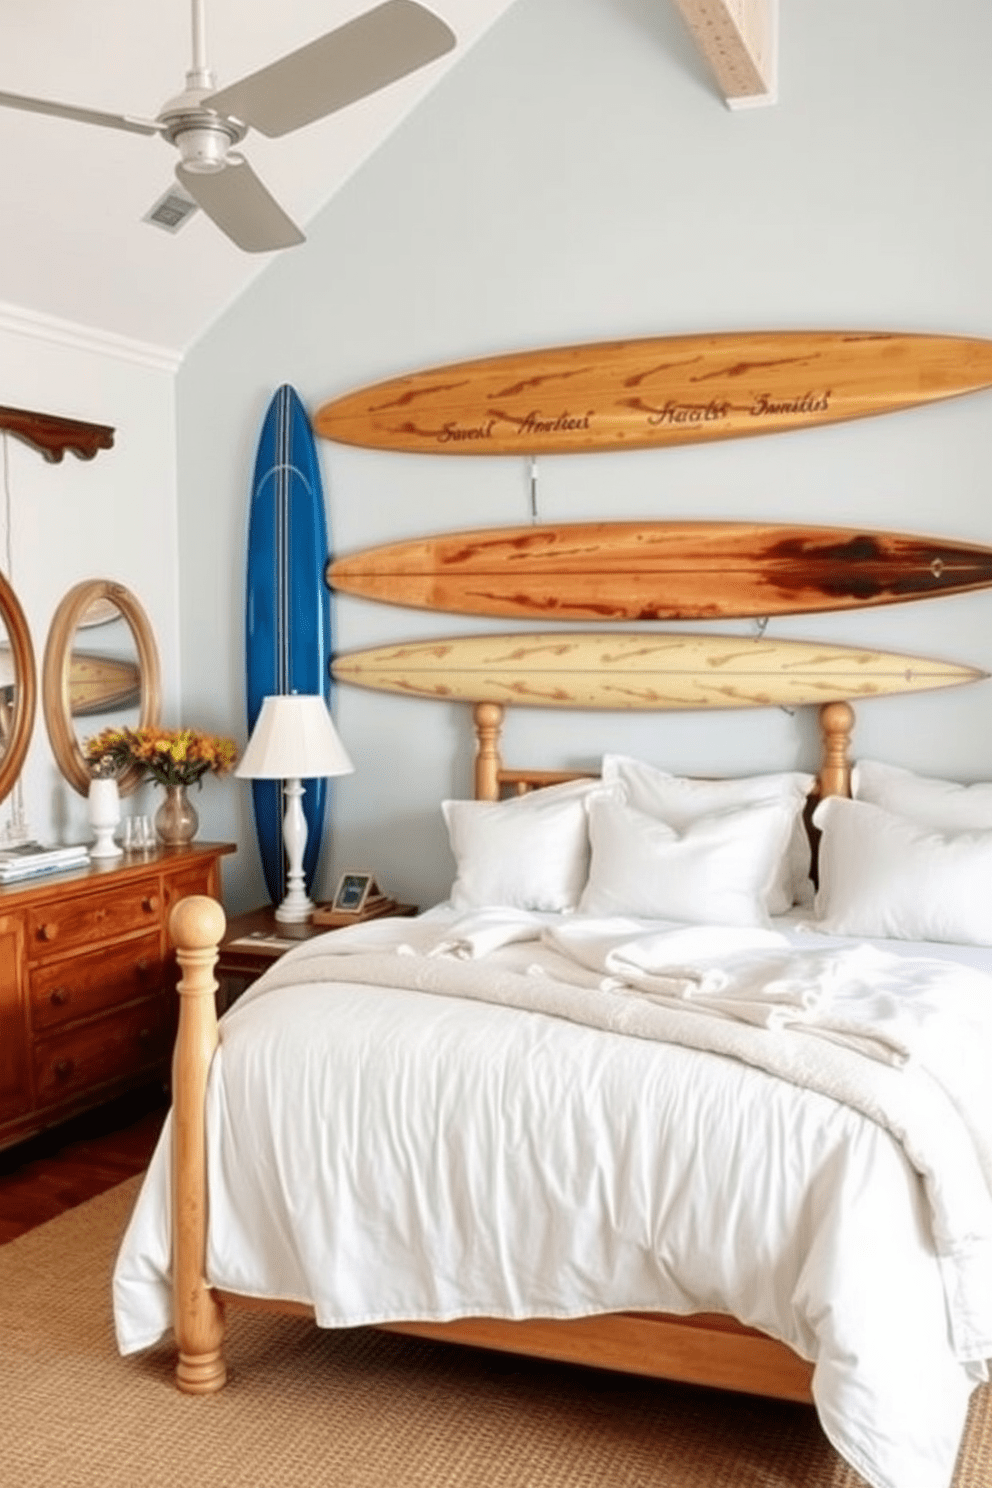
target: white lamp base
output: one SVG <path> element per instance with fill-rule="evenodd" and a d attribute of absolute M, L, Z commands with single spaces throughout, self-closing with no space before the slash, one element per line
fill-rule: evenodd
<path fill-rule="evenodd" d="M 314 906 L 307 896 L 304 885 L 303 859 L 307 840 L 307 826 L 301 803 L 304 790 L 300 777 L 285 780 L 284 788 L 286 807 L 283 825 L 283 843 L 287 861 L 287 889 L 283 899 L 275 911 L 275 917 L 279 922 L 296 923 L 308 921 L 313 913 Z"/>

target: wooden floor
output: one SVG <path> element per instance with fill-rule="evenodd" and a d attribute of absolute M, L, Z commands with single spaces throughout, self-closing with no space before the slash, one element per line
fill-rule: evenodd
<path fill-rule="evenodd" d="M 160 1132 L 167 1108 L 161 1088 L 156 1086 L 119 1101 L 19 1145 L 0 1151 L 0 1245 L 5 1243 L 145 1169 Z"/>

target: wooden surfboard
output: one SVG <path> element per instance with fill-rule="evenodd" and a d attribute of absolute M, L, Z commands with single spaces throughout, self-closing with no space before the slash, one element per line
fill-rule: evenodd
<path fill-rule="evenodd" d="M 138 706 L 141 698 L 141 674 L 138 662 L 75 650 L 70 655 L 68 686 L 69 709 L 72 716 L 91 716 Z"/>
<path fill-rule="evenodd" d="M 141 686 L 140 668 L 137 663 L 123 659 L 85 652 L 73 651 L 70 658 L 69 681 L 69 711 L 74 716 L 84 716 L 125 709 L 140 704 Z M 16 673 L 10 648 L 0 644 L 0 690 L 13 688 L 16 683 Z"/>
<path fill-rule="evenodd" d="M 347 394 L 320 407 L 313 422 L 316 432 L 327 439 L 377 449 L 448 454 L 540 454 L 645 448 L 765 434 L 882 414 L 992 386 L 992 341 L 974 338 L 882 332 L 780 331 L 646 338 L 523 352 L 458 363 L 398 377 Z"/>
<path fill-rule="evenodd" d="M 336 558 L 327 565 L 326 582 L 335 590 L 408 607 L 496 617 L 605 621 L 735 618 L 846 609 L 928 598 L 992 585 L 992 548 L 895 533 L 751 523 L 685 522 L 598 522 L 454 532 L 392 544 Z"/>
<path fill-rule="evenodd" d="M 253 729 L 265 696 L 295 692 L 329 696 L 330 682 L 328 667 L 331 642 L 330 596 L 322 577 L 328 556 L 327 526 L 318 459 L 310 424 L 300 399 L 293 388 L 284 384 L 274 394 L 263 421 L 255 464 L 249 516 L 246 609 L 246 693 L 248 730 Z M 281 833 L 285 807 L 282 781 L 255 780 L 252 784 L 257 836 L 267 888 L 273 904 L 285 897 L 285 860 Z M 325 779 L 304 780 L 303 810 L 308 825 L 303 875 L 309 892 L 321 847 L 327 790 Z"/>
<path fill-rule="evenodd" d="M 331 667 L 338 681 L 424 698 L 574 708 L 625 710 L 680 710 L 814 704 L 940 688 L 982 679 L 986 674 L 974 668 L 905 655 L 831 645 L 746 637 L 664 633 L 547 633 L 467 636 L 387 646 L 336 656 Z"/>

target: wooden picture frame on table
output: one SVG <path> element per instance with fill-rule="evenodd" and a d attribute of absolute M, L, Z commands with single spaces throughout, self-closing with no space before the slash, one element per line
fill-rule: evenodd
<path fill-rule="evenodd" d="M 382 897 L 372 874 L 367 872 L 347 871 L 342 874 L 335 891 L 330 909 L 335 913 L 360 915 L 368 906 L 371 901 Z"/>

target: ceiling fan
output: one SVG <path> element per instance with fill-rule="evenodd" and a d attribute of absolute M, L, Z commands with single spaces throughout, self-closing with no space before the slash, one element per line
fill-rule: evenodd
<path fill-rule="evenodd" d="M 0 91 L 0 106 L 146 135 L 160 135 L 179 149 L 176 176 L 187 193 L 238 247 L 250 253 L 286 248 L 304 241 L 304 235 L 283 210 L 236 147 L 252 127 L 268 137 L 280 137 L 347 106 L 431 62 L 453 48 L 456 37 L 444 21 L 413 0 L 389 0 L 232 85 L 218 90 L 206 59 L 204 0 L 192 0 L 192 65 L 183 91 L 166 102 L 154 120 L 103 112 Z"/>

